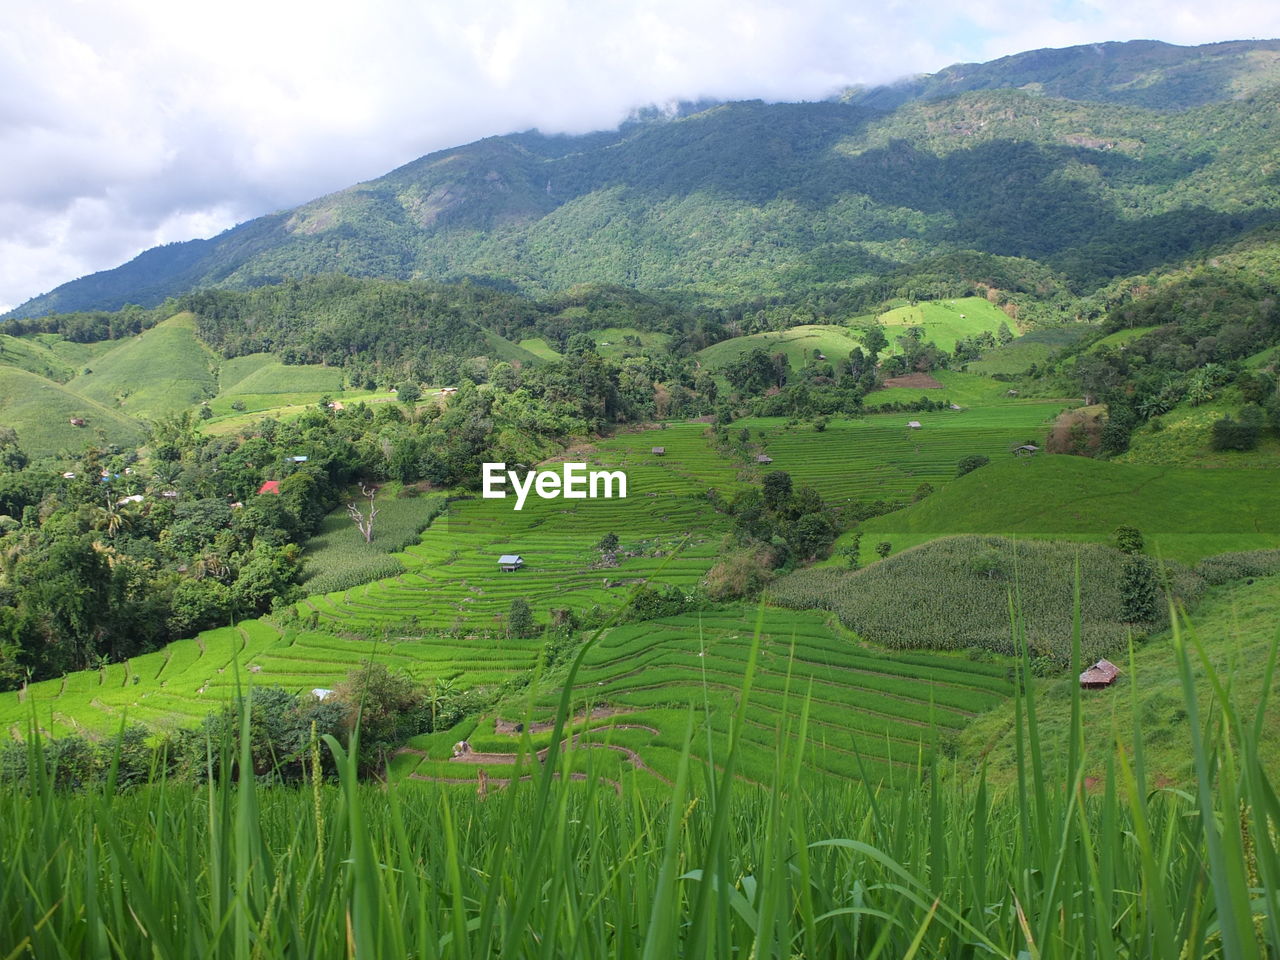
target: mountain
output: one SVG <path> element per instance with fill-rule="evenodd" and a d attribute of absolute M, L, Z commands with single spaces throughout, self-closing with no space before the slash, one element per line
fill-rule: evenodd
<path fill-rule="evenodd" d="M 291 277 L 328 273 L 480 283 L 539 295 L 585 282 L 619 284 L 723 302 L 821 289 L 843 290 L 966 250 L 1036 261 L 1076 292 L 1089 292 L 1117 276 L 1145 271 L 1280 218 L 1280 145 L 1273 124 L 1280 98 L 1280 41 L 1250 41 L 1187 48 L 1137 41 L 1031 52 L 981 65 L 958 65 L 927 77 L 822 103 L 731 103 L 638 119 L 616 131 L 573 137 L 527 133 L 493 138 L 428 155 L 372 181 L 240 225 L 216 237 L 154 248 L 118 268 L 73 281 L 17 307 L 8 317 L 145 304 L 206 286 L 249 288 Z"/>
<path fill-rule="evenodd" d="M 1065 99 L 1115 103 L 1157 109 L 1179 110 L 1244 97 L 1280 80 L 1280 40 L 1236 41 L 1184 47 L 1156 41 L 1140 40 L 1121 43 L 1114 42 L 1030 51 L 987 62 L 956 64 L 933 74 L 917 77 L 893 85 L 846 90 L 843 100 L 888 111 L 914 100 L 938 99 L 978 90 L 1019 89 Z"/>

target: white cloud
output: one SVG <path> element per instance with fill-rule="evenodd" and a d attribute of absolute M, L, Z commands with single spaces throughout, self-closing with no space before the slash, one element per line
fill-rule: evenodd
<path fill-rule="evenodd" d="M 636 106 L 702 98 L 814 99 L 852 82 L 878 82 L 964 60 L 980 60 L 1037 47 L 1147 36 L 1182 43 L 1280 34 L 1280 13 L 1271 2 L 1223 0 L 1210 6 L 1179 0 L 970 0 L 963 5 L 926 0 L 854 5 L 845 0 L 499 0 L 467 5 L 451 0 L 373 0 L 357 6 L 341 0 L 225 0 L 219 4 L 123 0 L 0 0 L 0 157 L 0 303 L 12 304 L 83 273 L 111 267 L 158 242 L 212 233 L 241 220 L 379 175 L 426 152 L 518 129 L 582 132 L 614 125 Z"/>

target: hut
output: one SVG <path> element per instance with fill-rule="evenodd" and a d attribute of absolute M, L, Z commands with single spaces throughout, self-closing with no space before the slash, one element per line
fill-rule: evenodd
<path fill-rule="evenodd" d="M 330 688 L 313 688 L 311 692 L 312 696 L 321 701 L 325 700 L 336 692 Z"/>
<path fill-rule="evenodd" d="M 309 457 L 304 455 L 297 455 L 286 458 L 294 463 L 298 463 L 299 464 L 308 462 Z"/>
<path fill-rule="evenodd" d="M 771 464 L 774 460 L 766 454 L 760 454 L 755 457 L 755 462 L 759 464 Z"/>
<path fill-rule="evenodd" d="M 498 559 L 499 568 L 503 572 L 516 572 L 524 565 L 524 561 L 520 555 L 501 555 Z"/>
<path fill-rule="evenodd" d="M 260 495 L 269 494 L 280 495 L 281 491 L 279 481 L 275 480 L 268 480 L 261 485 L 257 492 Z"/>
<path fill-rule="evenodd" d="M 660 457 L 665 456 L 665 447 L 661 446 L 656 446 L 651 449 L 651 453 L 656 456 Z"/>
<path fill-rule="evenodd" d="M 1033 444 L 1024 444 L 1014 448 L 1014 454 L 1018 456 L 1032 456 L 1039 452 L 1040 448 Z"/>
<path fill-rule="evenodd" d="M 909 429 L 922 429 L 922 424 L 918 421 L 913 421 L 909 421 L 907 425 Z"/>
<path fill-rule="evenodd" d="M 86 420 L 81 417 L 71 417 L 69 421 L 70 425 L 77 427 L 86 427 Z"/>
<path fill-rule="evenodd" d="M 1080 683 L 1082 688 L 1089 689 L 1099 689 L 1109 686 L 1115 681 L 1119 673 L 1118 667 L 1106 659 L 1101 659 L 1091 667 L 1080 674 Z"/>

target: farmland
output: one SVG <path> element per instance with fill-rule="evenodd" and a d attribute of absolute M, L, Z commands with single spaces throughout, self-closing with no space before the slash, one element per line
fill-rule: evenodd
<path fill-rule="evenodd" d="M 1084 700 L 1084 721 L 1095 737 L 1122 742 L 1133 735 L 1133 712 L 1140 716 L 1147 768 L 1151 776 L 1173 782 L 1187 782 L 1194 777 L 1193 762 L 1183 740 L 1184 700 L 1179 682 L 1176 652 L 1170 633 L 1166 630 L 1133 647 L 1122 646 L 1117 662 L 1123 668 L 1112 695 Z M 1235 582 L 1214 590 L 1195 611 L 1194 622 L 1212 627 L 1201 627 L 1210 663 L 1223 677 L 1229 677 L 1233 696 L 1242 705 L 1264 702 L 1267 658 L 1280 632 L 1280 576 Z M 961 754 L 966 757 L 984 757 L 993 781 L 1009 784 L 1016 776 L 1016 724 L 1011 703 L 1004 703 L 976 720 L 960 735 Z M 1063 742 L 1069 725 L 1072 676 L 1058 675 L 1039 681 L 1037 695 L 1041 709 L 1043 737 L 1050 742 Z M 1271 777 L 1280 777 L 1280 705 L 1273 699 L 1261 728 L 1261 756 Z M 1107 774 L 1106 754 L 1099 752 L 1089 756 L 1087 774 L 1101 781 Z M 1062 776 L 1067 759 L 1060 750 L 1048 753 L 1052 775 Z M 1197 682 L 1205 689 L 1208 683 L 1202 663 L 1194 666 Z"/>
<path fill-rule="evenodd" d="M 855 500 L 909 500 L 921 483 L 940 485 L 954 478 L 958 460 L 973 453 L 1009 460 L 1011 447 L 1043 437 L 1049 419 L 1063 407 L 1062 403 L 1024 402 L 954 411 L 949 409 L 925 414 L 873 414 L 860 419 L 832 419 L 821 434 L 808 424 L 790 426 L 781 418 L 754 418 L 741 421 L 774 462 L 766 469 L 787 471 L 796 483 L 813 485 L 826 499 L 836 502 Z M 913 419 L 923 424 L 917 431 L 906 426 Z"/>
<path fill-rule="evenodd" d="M 219 372 L 219 391 L 221 395 L 312 393 L 339 393 L 343 387 L 343 372 L 337 368 L 318 365 L 285 365 L 269 354 L 252 354 L 224 361 Z"/>
<path fill-rule="evenodd" d="M 762 349 L 771 354 L 784 353 L 792 369 L 798 369 L 813 359 L 815 349 L 833 361 L 845 359 L 860 342 L 855 332 L 843 326 L 831 325 L 802 325 L 783 331 L 761 333 L 729 339 L 703 349 L 696 356 L 702 364 L 713 370 L 722 368 L 755 349 Z"/>
<path fill-rule="evenodd" d="M 806 704 L 809 717 L 808 742 L 795 744 L 804 757 L 791 756 L 815 782 L 911 782 L 922 759 L 927 764 L 941 740 L 951 738 L 977 714 L 1001 702 L 1012 690 L 1003 663 L 980 663 L 940 654 L 889 654 L 860 647 L 818 615 L 769 610 L 761 613 L 759 657 L 748 727 L 742 732 L 741 776 L 747 781 L 766 782 L 773 768 L 779 733 Z M 573 712 L 585 720 L 578 729 L 579 743 L 599 750 L 578 752 L 600 774 L 616 780 L 629 768 L 654 786 L 668 784 L 675 778 L 690 707 L 709 717 L 710 736 L 693 744 L 693 756 L 708 767 L 726 751 L 734 700 L 750 657 L 757 618 L 750 608 L 731 608 L 660 619 L 614 628 L 589 650 L 572 690 Z M 486 717 L 465 732 L 472 749 L 483 756 L 465 764 L 448 759 L 460 730 L 419 738 L 398 761 L 395 772 L 412 780 L 474 778 L 477 763 L 498 779 L 509 769 L 522 740 L 511 725 L 519 721 L 534 733 L 533 748 L 546 747 L 545 721 L 551 719 L 560 694 L 556 683 L 548 682 L 530 697 L 509 701 L 501 718 Z"/>
<path fill-rule="evenodd" d="M 1074 323 L 1063 323 L 1056 325 L 1033 329 L 1006 344 L 987 351 L 977 360 L 971 361 L 964 367 L 968 372 L 987 376 L 1024 374 L 1033 364 L 1043 364 L 1056 352 L 1074 344 L 1098 328 L 1088 324 Z"/>
<path fill-rule="evenodd" d="M 141 425 L 113 408 L 77 395 L 62 385 L 16 367 L 0 366 L 0 417 L 3 423 L 16 429 L 23 449 L 35 456 L 56 456 L 64 450 L 77 450 L 100 433 L 111 443 L 136 444 L 143 438 Z M 84 429 L 70 425 L 71 418 L 83 418 L 86 422 Z"/>
<path fill-rule="evenodd" d="M 1037 455 L 1026 460 L 1008 457 L 968 474 L 919 504 L 863 523 L 863 560 L 875 559 L 868 546 L 882 540 L 891 543 L 895 552 L 949 533 L 991 533 L 1084 541 L 1108 541 L 1117 525 L 1132 525 L 1143 531 L 1149 553 L 1188 563 L 1220 552 L 1280 547 L 1280 512 L 1276 508 L 1274 476 L 1267 470 L 1202 469 L 1108 463 L 1077 457 Z"/>
<path fill-rule="evenodd" d="M 180 412 L 217 393 L 217 385 L 213 371 L 214 354 L 196 338 L 194 316 L 179 313 L 137 336 L 125 340 L 94 359 L 87 369 L 67 385 L 72 391 L 110 407 L 116 407 L 133 417 L 155 417 Z"/>
<path fill-rule="evenodd" d="M 957 340 L 985 332 L 995 334 L 1002 324 L 1013 329 L 1014 324 L 1008 315 L 982 297 L 967 297 L 898 305 L 873 316 L 858 317 L 849 322 L 853 327 L 876 322 L 882 326 L 890 345 L 890 353 L 899 352 L 895 340 L 913 326 L 923 331 L 922 339 L 948 351 L 953 351 Z"/>
<path fill-rule="evenodd" d="M 515 597 L 526 599 L 541 616 L 560 606 L 582 612 L 619 607 L 632 584 L 647 579 L 691 590 L 712 563 L 728 523 L 715 513 L 693 476 L 710 459 L 697 436 L 704 428 L 699 423 L 607 441 L 581 458 L 590 465 L 624 469 L 628 477 L 627 499 L 573 501 L 529 499 L 518 513 L 512 499 L 469 499 L 456 502 L 401 557 L 407 571 L 396 577 L 352 589 L 309 598 L 297 607 L 303 616 L 314 614 L 331 629 L 365 631 L 410 621 L 427 630 L 467 629 L 503 632 L 503 618 Z M 602 567 L 596 544 L 609 532 L 619 536 L 618 566 Z M 523 555 L 526 566 L 515 574 L 498 571 L 496 560 L 502 554 Z M 668 457 L 660 459 L 649 454 L 650 447 L 670 438 Z M 683 433 L 689 450 L 683 457 L 678 448 Z"/>
<path fill-rule="evenodd" d="M 1007 399 L 1008 385 L 983 376 L 958 371 L 938 370 L 927 375 L 942 386 L 927 389 L 889 386 L 870 392 L 863 400 L 868 411 L 893 403 L 913 403 L 923 398 L 966 406 L 985 406 L 1003 403 Z"/>

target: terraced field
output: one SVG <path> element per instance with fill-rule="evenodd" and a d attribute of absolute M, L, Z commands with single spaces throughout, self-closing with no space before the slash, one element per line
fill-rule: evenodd
<path fill-rule="evenodd" d="M 1273 468 L 1213 469 L 1105 462 L 1079 457 L 1039 455 L 1029 459 L 1004 458 L 956 480 L 949 488 L 903 510 L 866 521 L 863 525 L 863 562 L 876 559 L 869 551 L 877 541 L 891 542 L 894 552 L 950 534 L 984 533 L 1076 541 L 1108 541 L 1119 524 L 1135 526 L 1144 534 L 1148 553 L 1186 563 L 1223 552 L 1280 548 L 1280 513 L 1276 493 L 1280 476 Z"/>
<path fill-rule="evenodd" d="M 1050 420 L 1065 404 L 1058 402 L 1022 402 L 928 413 L 870 415 L 861 419 L 833 419 L 820 435 L 807 423 L 789 428 L 781 418 L 754 418 L 739 422 L 757 436 L 763 430 L 762 447 L 774 461 L 768 469 L 789 472 L 795 482 L 813 485 L 830 502 L 909 499 L 922 482 L 939 485 L 955 478 L 957 461 L 970 454 L 984 454 L 993 460 L 1011 458 L 1011 447 L 1031 440 L 1040 443 Z M 906 426 L 912 419 L 921 423 L 920 430 Z"/>
<path fill-rule="evenodd" d="M 1011 693 L 1006 665 L 937 654 L 890 655 L 865 648 L 815 614 L 768 610 L 763 615 L 759 660 L 748 708 L 740 776 L 768 783 L 777 759 L 794 763 L 787 744 L 799 742 L 798 719 L 807 704 L 808 724 L 802 761 L 810 777 L 830 781 L 863 779 L 901 783 L 974 716 L 1000 703 Z M 756 611 L 736 608 L 685 615 L 615 628 L 589 650 L 573 690 L 574 742 L 570 768 L 618 782 L 631 773 L 660 786 L 673 778 L 690 716 L 706 721 L 707 732 L 694 737 L 694 754 L 707 765 L 726 749 L 730 723 L 747 669 L 755 631 Z M 549 682 L 513 714 L 483 718 L 442 734 L 418 738 L 398 760 L 395 772 L 410 779 L 474 782 L 482 768 L 492 784 L 509 778 L 522 741 L 516 724 L 529 734 L 525 749 L 544 750 L 560 690 Z M 465 736 L 473 753 L 462 759 L 451 759 L 453 743 Z"/>
<path fill-rule="evenodd" d="M 691 589 L 713 563 L 728 522 L 714 511 L 705 496 L 707 486 L 735 475 L 735 466 L 714 454 L 701 438 L 701 423 L 629 435 L 603 443 L 589 452 L 565 457 L 589 463 L 589 468 L 623 469 L 629 478 L 627 499 L 541 500 L 531 496 L 518 512 L 513 498 L 459 500 L 425 532 L 420 543 L 400 554 L 408 570 L 399 576 L 336 593 L 308 598 L 298 608 L 305 615 L 316 613 L 323 624 L 344 630 L 367 631 L 412 621 L 422 629 L 502 630 L 502 620 L 514 598 L 525 598 L 539 615 L 553 608 L 611 608 L 622 604 L 631 586 L 644 579 Z M 601 567 L 596 542 L 613 532 L 621 541 L 617 567 Z M 514 574 L 499 571 L 496 560 L 503 554 L 521 554 L 525 567 Z M 656 445 L 665 445 L 669 453 L 660 459 L 649 452 Z"/>
<path fill-rule="evenodd" d="M 123 719 L 163 730 L 193 725 L 249 685 L 278 685 L 296 691 L 335 686 L 370 657 L 422 680 L 453 679 L 462 688 L 501 682 L 517 671 L 529 669 L 542 642 L 467 638 L 427 638 L 389 633 L 376 640 L 364 641 L 321 632 L 295 629 L 281 630 L 266 619 L 210 631 L 100 671 L 85 671 L 30 685 L 22 695 L 0 694 L 0 730 L 17 737 L 34 715 L 42 732 L 56 734 L 77 731 L 106 735 L 118 730 Z"/>
<path fill-rule="evenodd" d="M 74 729 L 113 732 L 123 715 L 160 728 L 200 719 L 235 690 L 237 667 L 242 681 L 301 690 L 334 685 L 368 656 L 402 668 L 419 679 L 450 678 L 462 688 L 499 683 L 534 665 L 543 640 L 506 638 L 504 619 L 513 597 L 525 597 L 543 620 L 551 607 L 612 608 L 621 604 L 634 584 L 643 580 L 692 588 L 714 561 L 727 521 L 713 511 L 704 494 L 709 484 L 733 478 L 737 467 L 706 446 L 703 424 L 694 423 L 622 436 L 572 458 L 627 471 L 629 484 L 627 500 L 529 500 L 522 511 L 514 511 L 514 500 L 460 499 L 399 557 L 408 569 L 400 576 L 305 600 L 296 607 L 305 617 L 316 613 L 316 629 L 280 629 L 267 619 L 205 633 L 119 665 L 31 685 L 23 696 L 0 694 L 0 730 L 19 731 L 34 712 L 41 727 L 54 733 Z M 621 538 L 618 567 L 601 567 L 596 544 L 609 531 Z M 527 568 L 511 575 L 497 570 L 496 557 L 512 551 L 527 557 Z M 668 454 L 660 459 L 649 452 L 654 445 L 665 445 Z"/>

